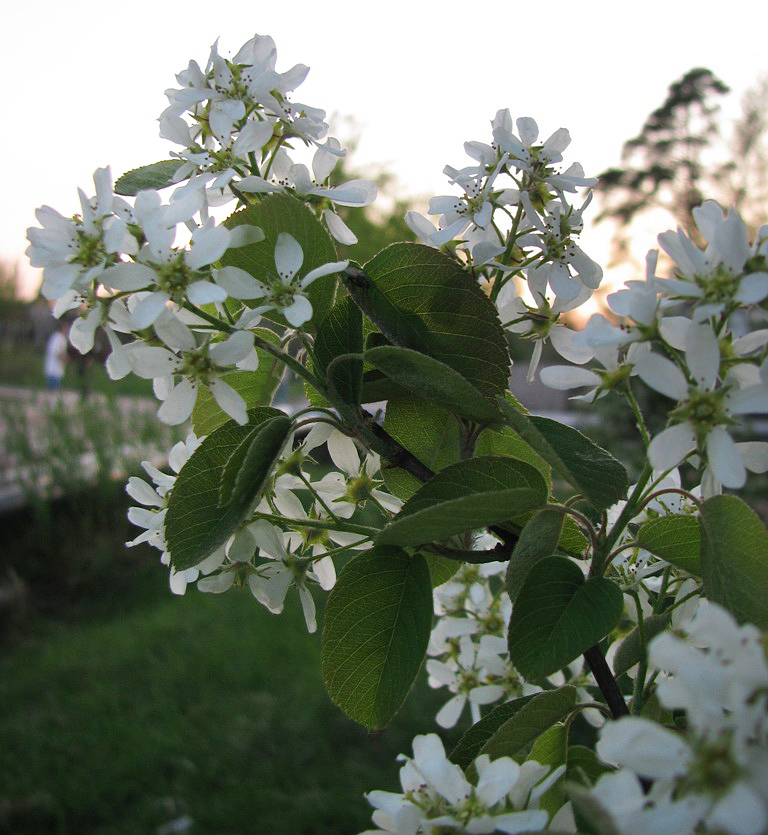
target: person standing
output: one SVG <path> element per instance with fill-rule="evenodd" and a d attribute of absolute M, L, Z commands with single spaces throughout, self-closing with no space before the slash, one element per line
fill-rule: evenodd
<path fill-rule="evenodd" d="M 46 386 L 49 391 L 58 391 L 61 387 L 65 371 L 65 365 L 67 358 L 67 323 L 59 320 L 57 329 L 52 332 L 48 339 L 45 350 L 44 371 L 46 379 Z"/>

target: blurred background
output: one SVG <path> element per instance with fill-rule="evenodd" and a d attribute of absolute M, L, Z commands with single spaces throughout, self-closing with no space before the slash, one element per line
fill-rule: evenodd
<path fill-rule="evenodd" d="M 581 161 L 588 176 L 601 176 L 583 246 L 606 270 L 604 288 L 589 312 L 601 309 L 606 292 L 644 273 L 643 257 L 658 233 L 679 224 L 692 232 L 691 208 L 709 197 L 738 207 L 753 230 L 768 220 L 768 60 L 763 46 L 767 13 L 738 0 L 716 14 L 705 4 L 647 2 L 632 8 L 597 2 L 520 6 L 499 2 L 455 3 L 389 3 L 385 9 L 356 1 L 263 6 L 232 0 L 224 8 L 189 0 L 183 5 L 28 2 L 7 10 L 3 54 L 5 118 L 0 143 L 5 169 L 0 215 L 0 833 L 351 833 L 366 828 L 370 817 L 363 791 L 397 787 L 396 754 L 409 750 L 413 734 L 429 730 L 443 697 L 419 683 L 395 724 L 373 735 L 350 723 L 326 698 L 320 680 L 318 636 L 307 636 L 297 604 L 276 619 L 244 593 L 172 596 L 156 550 L 124 547 L 138 532 L 126 520 L 125 481 L 148 459 L 162 466 L 165 453 L 184 433 L 159 424 L 146 380 L 107 381 L 99 344 L 89 356 L 68 351 L 61 393 L 46 392 L 43 358 L 55 322 L 37 293 L 41 276 L 24 261 L 25 235 L 41 203 L 68 214 L 78 211 L 77 186 L 91 194 L 93 169 L 110 163 L 114 174 L 167 157 L 170 145 L 159 138 L 156 120 L 166 103 L 163 92 L 192 58 L 204 65 L 215 37 L 222 55 L 231 55 L 256 32 L 276 38 L 279 71 L 301 61 L 313 69 L 295 98 L 328 111 L 333 133 L 352 151 L 336 175 L 378 178 L 382 197 L 374 206 L 344 217 L 362 242 L 347 254 L 362 263 L 385 245 L 411 236 L 401 217 L 411 207 L 424 212 L 429 197 L 451 191 L 441 168 L 467 165 L 463 141 L 490 141 L 490 121 L 499 108 L 537 119 L 543 139 L 563 125 L 574 137 L 565 162 Z M 523 383 L 529 346 L 516 345 L 513 390 L 536 413 L 571 413 L 573 422 L 592 423 L 610 446 L 632 433 L 631 417 L 621 411 L 595 422 L 595 409 L 574 413 L 564 394 Z"/>

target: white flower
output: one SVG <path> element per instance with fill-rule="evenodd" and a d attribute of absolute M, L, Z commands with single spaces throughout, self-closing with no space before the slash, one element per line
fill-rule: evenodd
<path fill-rule="evenodd" d="M 137 198 L 137 213 L 141 217 L 139 207 L 149 202 L 152 208 L 143 217 L 142 228 L 148 242 L 139 254 L 135 263 L 120 263 L 106 270 L 102 277 L 105 286 L 113 290 L 128 292 L 149 291 L 133 309 L 131 319 L 134 330 L 140 330 L 150 326 L 161 316 L 170 300 L 181 306 L 188 300 L 196 305 L 225 301 L 227 294 L 222 287 L 210 281 L 210 265 L 221 258 L 230 245 L 231 232 L 211 219 L 193 231 L 190 250 L 179 250 L 173 247 L 177 222 L 173 204 L 159 206 L 159 197 L 153 192 L 142 192 L 147 197 L 141 201 Z M 198 201 L 188 201 L 180 219 L 189 221 L 199 207 Z"/>
<path fill-rule="evenodd" d="M 457 170 L 448 165 L 444 170 L 452 183 L 457 183 L 465 192 L 460 198 L 450 195 L 432 197 L 429 202 L 428 215 L 440 215 L 440 230 L 433 235 L 431 241 L 433 245 L 440 246 L 460 236 L 471 226 L 486 228 L 491 221 L 493 206 L 491 199 L 494 183 L 499 174 L 506 159 L 502 158 L 492 173 L 486 177 L 473 174 L 471 170 Z"/>
<path fill-rule="evenodd" d="M 450 728 L 455 726 L 469 701 L 473 723 L 480 720 L 480 705 L 490 704 L 502 698 L 505 694 L 505 689 L 501 685 L 483 683 L 493 656 L 486 653 L 485 658 L 480 658 L 476 648 L 469 636 L 462 636 L 459 640 L 460 651 L 454 661 L 447 663 L 431 658 L 427 660 L 426 668 L 430 678 L 429 682 L 432 687 L 446 686 L 455 694 L 438 712 L 436 720 L 441 727 Z M 501 675 L 504 666 L 496 655 L 496 661 L 500 662 L 494 672 Z"/>
<path fill-rule="evenodd" d="M 728 430 L 734 416 L 768 411 L 768 386 L 764 381 L 739 389 L 729 377 L 719 387 L 720 353 L 717 338 L 708 322 L 691 324 L 686 333 L 686 362 L 694 382 L 690 386 L 682 371 L 673 362 L 655 353 L 644 354 L 636 364 L 636 371 L 643 381 L 660 393 L 678 401 L 679 405 L 672 414 L 674 422 L 655 437 L 648 450 L 649 461 L 655 469 L 676 467 L 695 448 L 704 457 L 716 478 L 726 487 L 739 488 L 746 482 L 746 472 L 739 451 Z"/>
<path fill-rule="evenodd" d="M 519 237 L 517 243 L 521 246 L 533 246 L 541 250 L 541 261 L 528 269 L 529 282 L 533 279 L 548 283 L 555 295 L 567 302 L 573 300 L 585 289 L 595 290 L 602 280 L 602 268 L 584 253 L 574 241 L 573 236 L 582 230 L 582 215 L 591 200 L 591 194 L 579 210 L 554 200 L 545 206 L 543 218 L 536 210 L 527 192 L 523 192 L 520 199 L 525 208 L 525 217 L 528 224 L 533 227 L 532 231 Z"/>
<path fill-rule="evenodd" d="M 660 286 L 663 294 L 692 299 L 695 305 L 694 320 L 699 321 L 721 312 L 732 305 L 755 305 L 768 297 L 768 270 L 747 270 L 747 262 L 751 254 L 746 225 L 732 207 L 725 217 L 719 205 L 711 199 L 693 210 L 694 221 L 708 245 L 704 251 L 700 250 L 679 227 L 676 233 L 670 231 L 659 235 L 659 243 L 675 262 L 680 278 L 661 281 Z"/>
<path fill-rule="evenodd" d="M 403 793 L 374 791 L 367 794 L 367 799 L 375 808 L 372 821 L 381 828 L 376 831 L 412 835 L 432 832 L 441 827 L 460 833 L 521 832 L 544 829 L 549 821 L 549 815 L 538 807 L 539 799 L 548 788 L 562 776 L 563 768 L 553 770 L 530 761 L 520 765 L 509 757 L 502 757 L 493 761 L 485 754 L 476 759 L 478 781 L 476 786 L 468 781 L 459 767 L 447 759 L 442 742 L 436 734 L 415 737 L 413 743 L 414 758 L 400 757 L 404 762 L 400 775 Z"/>
<path fill-rule="evenodd" d="M 287 592 L 292 585 L 297 587 L 308 631 L 315 632 L 317 628 L 315 603 L 307 586 L 308 580 L 318 584 L 325 590 L 332 588 L 335 583 L 335 572 L 317 571 L 315 563 L 308 559 L 298 557 L 288 551 L 283 540 L 284 534 L 277 528 L 264 520 L 258 520 L 247 527 L 259 549 L 259 556 L 266 558 L 264 562 L 258 563 L 248 575 L 248 584 L 255 598 L 272 612 L 277 614 L 282 612 Z M 323 565 L 331 560 L 329 556 L 318 561 Z"/>
<path fill-rule="evenodd" d="M 170 567 L 169 583 L 173 594 L 184 595 L 188 583 L 196 581 L 201 574 L 208 574 L 221 564 L 223 557 L 223 549 L 218 549 L 196 566 L 178 571 L 171 564 L 171 558 L 166 546 L 164 524 L 169 497 L 179 472 L 202 440 L 190 433 L 186 439 L 175 444 L 168 456 L 168 462 L 174 474 L 164 473 L 148 461 L 142 462 L 142 466 L 151 479 L 152 484 L 138 477 L 130 477 L 125 491 L 142 506 L 129 508 L 128 518 L 131 523 L 146 530 L 126 544 L 129 548 L 145 541 L 162 552 L 161 563 Z"/>
<path fill-rule="evenodd" d="M 560 128 L 541 144 L 536 144 L 538 139 L 538 126 L 534 119 L 524 116 L 516 121 L 520 139 L 511 132 L 511 118 L 508 123 L 494 126 L 493 136 L 500 149 L 509 155 L 510 160 L 514 166 L 528 175 L 532 180 L 542 182 L 560 192 L 564 191 L 575 192 L 578 186 L 594 186 L 598 181 L 593 178 L 585 178 L 583 170 L 579 164 L 575 163 L 565 172 L 558 172 L 551 166 L 562 161 L 562 153 L 571 142 L 569 132 L 564 128 Z"/>
<path fill-rule="evenodd" d="M 29 228 L 26 233 L 30 243 L 27 254 L 33 267 L 43 267 L 42 293 L 49 300 L 59 299 L 73 289 L 81 293 L 89 293 L 92 284 L 110 264 L 116 262 L 119 253 L 132 254 L 138 250 L 136 241 L 128 230 L 126 220 L 131 210 L 127 203 L 113 194 L 111 173 L 109 167 L 97 169 L 93 176 L 97 195 L 91 200 L 79 189 L 82 216 L 67 219 L 50 207 L 44 206 L 36 211 L 36 216 L 43 228 Z"/>
<path fill-rule="evenodd" d="M 298 277 L 305 255 L 298 241 L 288 233 L 279 233 L 275 247 L 275 264 L 277 275 L 257 279 L 239 268 L 227 267 L 217 271 L 215 281 L 234 297 L 244 299 L 262 299 L 261 303 L 254 309 L 259 313 L 277 309 L 293 327 L 299 327 L 311 319 L 313 314 L 312 305 L 305 291 L 318 278 L 343 271 L 348 265 L 348 261 L 330 262 L 311 270 L 302 277 Z"/>
<path fill-rule="evenodd" d="M 659 701 L 668 709 L 686 709 L 686 732 L 673 731 L 641 717 L 626 717 L 605 726 L 596 749 L 605 761 L 623 766 L 621 771 L 601 778 L 591 793 L 608 812 L 621 833 L 654 832 L 653 825 L 674 823 L 674 829 L 663 830 L 685 833 L 704 831 L 759 835 L 768 828 L 768 782 L 765 777 L 768 764 L 768 666 L 761 634 L 751 625 L 739 627 L 729 613 L 715 604 L 703 600 L 694 618 L 680 626 L 685 639 L 664 631 L 650 643 L 650 664 L 662 670 L 658 688 Z M 637 776 L 654 781 L 648 796 L 641 792 Z"/>
<path fill-rule="evenodd" d="M 253 335 L 239 329 L 225 340 L 217 343 L 206 342 L 201 346 L 177 353 L 164 348 L 142 345 L 138 345 L 129 352 L 134 372 L 139 376 L 150 379 L 156 378 L 163 381 L 163 387 L 167 389 L 157 416 L 164 422 L 172 425 L 183 423 L 191 415 L 197 396 L 197 387 L 200 382 L 207 386 L 222 409 L 241 425 L 247 423 L 246 405 L 241 395 L 219 377 L 232 368 L 240 361 L 249 357 L 253 349 Z M 180 375 L 181 379 L 173 384 L 173 375 Z"/>

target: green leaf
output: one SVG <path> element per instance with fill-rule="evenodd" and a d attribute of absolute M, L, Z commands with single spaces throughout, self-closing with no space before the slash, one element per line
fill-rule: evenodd
<path fill-rule="evenodd" d="M 245 400 L 247 409 L 269 405 L 282 379 L 284 368 L 281 362 L 266 351 L 257 347 L 256 352 L 259 358 L 259 367 L 254 371 L 234 371 L 223 374 L 221 379 L 235 389 Z M 211 434 L 217 428 L 230 420 L 230 416 L 221 409 L 207 387 L 199 385 L 197 399 L 191 418 L 194 431 L 199 436 Z M 254 334 L 276 346 L 280 341 L 277 334 L 265 328 L 255 328 Z"/>
<path fill-rule="evenodd" d="M 271 472 L 290 431 L 291 421 L 276 409 L 260 407 L 249 411 L 249 423 L 243 427 L 231 421 L 218 428 L 201 443 L 182 469 L 171 491 L 165 523 L 167 543 L 173 565 L 178 570 L 195 566 L 225 542 L 247 516 Z M 258 431 L 243 454 L 243 469 L 232 482 L 230 502 L 220 506 L 220 495 L 225 469 L 231 456 L 258 426 Z"/>
<path fill-rule="evenodd" d="M 617 585 L 604 578 L 592 578 L 585 580 L 582 570 L 570 560 L 560 557 L 548 557 L 537 562 L 531 569 L 518 595 L 509 626 L 510 657 L 513 664 L 526 679 L 533 680 L 552 674 L 594 645 L 614 628 L 623 611 L 623 596 Z"/>
<path fill-rule="evenodd" d="M 456 261 L 429 247 L 417 244 L 401 243 L 388 247 L 366 264 L 364 272 L 345 277 L 344 281 L 355 302 L 392 344 L 427 354 L 451 367 L 485 396 L 491 397 L 506 391 L 509 375 L 509 359 L 506 342 L 495 305 L 482 291 L 474 278 Z"/>
<path fill-rule="evenodd" d="M 662 632 L 669 626 L 671 619 L 668 614 L 650 615 L 643 621 L 643 634 L 645 646 L 641 640 L 639 628 L 635 627 L 622 641 L 614 657 L 613 664 L 614 675 L 618 677 L 630 669 L 647 655 L 647 647 L 651 639 Z"/>
<path fill-rule="evenodd" d="M 609 453 L 595 444 L 576 429 L 548 418 L 527 416 L 500 397 L 498 401 L 508 423 L 543 458 L 551 465 L 554 471 L 583 494 L 598 509 L 605 509 L 625 497 L 628 486 L 628 475 L 622 464 Z"/>
<path fill-rule="evenodd" d="M 541 473 L 548 485 L 551 485 L 551 468 L 541 456 L 511 428 L 504 427 L 496 429 L 486 428 L 479 434 L 475 448 L 475 455 L 508 456 L 525 462 L 536 468 Z"/>
<path fill-rule="evenodd" d="M 551 510 L 543 510 L 536 514 L 522 529 L 509 562 L 506 575 L 506 586 L 511 600 L 514 604 L 531 568 L 540 560 L 554 555 L 557 549 L 563 526 L 564 514 Z"/>
<path fill-rule="evenodd" d="M 280 233 L 290 234 L 297 240 L 302 249 L 304 257 L 299 276 L 303 276 L 315 268 L 337 260 L 336 250 L 332 239 L 315 215 L 305 204 L 287 193 L 269 195 L 257 203 L 230 216 L 223 224 L 230 229 L 244 223 L 260 227 L 266 236 L 262 241 L 238 248 L 228 249 L 221 260 L 222 265 L 239 267 L 258 279 L 276 278 L 276 269 L 274 257 L 277 238 Z M 313 319 L 301 327 L 306 331 L 318 327 L 333 305 L 338 276 L 330 275 L 315 280 L 310 286 L 307 293 L 313 307 Z M 278 314 L 269 311 L 268 317 L 284 325 L 286 321 Z M 258 306 L 260 300 L 245 302 L 252 306 Z"/>
<path fill-rule="evenodd" d="M 322 377 L 328 375 L 328 380 L 345 403 L 355 404 L 360 403 L 363 365 L 360 359 L 337 360 L 344 354 L 360 354 L 363 349 L 363 339 L 362 316 L 359 309 L 348 296 L 338 300 L 318 329 L 314 347 L 317 364 L 315 372 Z"/>
<path fill-rule="evenodd" d="M 604 774 L 614 770 L 599 760 L 595 751 L 585 746 L 575 745 L 569 747 L 567 754 L 566 775 L 567 780 L 575 782 L 587 787 L 592 786 Z"/>
<path fill-rule="evenodd" d="M 526 759 L 543 765 L 547 765 L 553 770 L 562 765 L 566 765 L 568 750 L 568 725 L 564 722 L 556 722 L 535 739 Z M 539 800 L 540 807 L 552 817 L 566 801 L 564 784 L 565 772 L 544 793 Z"/>
<path fill-rule="evenodd" d="M 536 738 L 525 760 L 533 761 L 555 768 L 565 763 L 568 737 L 567 729 L 564 722 L 556 722 Z"/>
<path fill-rule="evenodd" d="M 378 540 L 381 544 L 402 545 L 417 545 L 436 540 L 443 540 L 453 535 L 509 521 L 520 514 L 539 508 L 547 502 L 547 486 L 539 472 L 529 465 L 515 459 L 499 457 L 479 457 L 456 463 L 444 469 L 427 482 L 408 500 L 395 518 L 382 531 Z"/>
<path fill-rule="evenodd" d="M 526 760 L 549 766 L 553 770 L 567 763 L 569 729 L 566 723 L 561 721 L 552 725 L 534 740 Z M 562 806 L 566 801 L 564 786 L 565 772 L 542 796 L 539 802 L 541 807 L 552 817 Z"/>
<path fill-rule="evenodd" d="M 527 704 L 533 699 L 533 694 L 512 700 L 498 705 L 466 731 L 452 751 L 449 759 L 461 767 L 465 771 L 480 753 L 483 747 L 493 736 L 502 725 L 514 716 Z"/>
<path fill-rule="evenodd" d="M 760 630 L 768 629 L 768 598 L 765 593 L 768 588 L 768 531 L 758 516 L 742 501 L 735 496 L 719 495 L 706 500 L 701 508 L 702 542 L 701 567 L 706 597 L 730 611 L 739 623 L 754 623 Z"/>
<path fill-rule="evenodd" d="M 322 673 L 326 688 L 332 700 L 352 719 L 370 729 L 382 728 L 391 720 L 403 702 L 424 659 L 431 629 L 433 609 L 430 575 L 425 560 L 418 555 L 412 558 L 399 549 L 376 547 L 365 554 L 351 560 L 344 568 L 326 603 L 322 653 Z"/>
<path fill-rule="evenodd" d="M 690 574 L 701 577 L 701 536 L 699 517 L 688 514 L 674 514 L 654 518 L 643 524 L 639 530 L 637 537 L 638 544 L 655 555 Z"/>
<path fill-rule="evenodd" d="M 456 417 L 447 410 L 411 393 L 406 393 L 402 396 L 390 400 L 387 405 L 383 427 L 389 434 L 431 470 L 435 473 L 448 465 L 458 462 L 460 458 L 459 438 L 460 428 Z M 402 499 L 409 499 L 423 484 L 401 468 L 384 467 L 382 473 L 385 483 L 390 492 Z"/>
<path fill-rule="evenodd" d="M 364 357 L 366 362 L 383 373 L 399 385 L 463 417 L 482 425 L 500 423 L 501 415 L 496 405 L 487 399 L 470 383 L 448 365 L 427 355 L 411 349 L 392 346 L 381 346 L 366 350 Z"/>
<path fill-rule="evenodd" d="M 574 708 L 577 702 L 577 692 L 575 687 L 567 685 L 558 689 L 535 694 L 526 704 L 498 728 L 491 738 L 484 744 L 479 753 L 488 755 L 493 759 L 503 756 L 509 756 L 520 762 L 526 759 L 535 740 L 550 727 L 566 718 Z"/>
<path fill-rule="evenodd" d="M 597 794 L 582 786 L 575 783 L 568 783 L 565 788 L 572 803 L 579 833 L 586 833 L 586 835 L 622 835 L 627 831 L 617 826 L 610 812 L 603 804 Z"/>
<path fill-rule="evenodd" d="M 114 186 L 114 192 L 119 195 L 126 196 L 136 196 L 141 190 L 158 190 L 173 184 L 176 172 L 183 163 L 181 161 L 168 159 L 131 170 L 122 175 L 116 182 Z"/>
<path fill-rule="evenodd" d="M 459 561 L 443 558 L 430 554 L 423 554 L 429 568 L 433 588 L 441 585 L 449 581 L 463 564 Z"/>

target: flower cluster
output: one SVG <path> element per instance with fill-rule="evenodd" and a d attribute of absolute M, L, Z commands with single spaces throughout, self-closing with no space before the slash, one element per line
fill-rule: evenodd
<path fill-rule="evenodd" d="M 664 674 L 658 684 L 658 698 L 668 710 L 685 710 L 684 730 L 667 728 L 642 717 L 628 717 L 605 726 L 597 750 L 602 759 L 621 768 L 602 777 L 591 792 L 595 800 L 605 809 L 618 833 L 648 833 L 671 830 L 679 833 L 712 832 L 758 835 L 768 828 L 768 670 L 764 637 L 751 625 L 739 627 L 731 616 L 718 605 L 703 601 L 695 617 L 677 634 L 666 632 L 655 638 L 650 647 L 650 663 Z M 645 794 L 640 780 L 652 781 L 651 789 Z"/>
<path fill-rule="evenodd" d="M 164 473 L 149 462 L 142 464 L 153 483 L 131 476 L 126 490 L 140 506 L 130 508 L 129 521 L 145 530 L 127 545 L 132 546 L 145 541 L 162 552 L 162 563 L 170 566 L 170 587 L 175 594 L 184 594 L 188 585 L 196 582 L 199 591 L 219 594 L 237 586 L 246 586 L 260 603 L 273 613 L 282 613 L 288 591 L 293 588 L 298 593 L 309 632 L 317 630 L 316 607 L 310 588 L 315 585 L 328 592 L 336 583 L 335 556 L 371 547 L 370 537 L 348 520 L 370 502 L 385 519 L 401 507 L 402 502 L 382 489 L 376 477 L 380 466 L 379 456 L 371 455 L 361 460 L 354 442 L 327 423 L 317 423 L 295 450 L 292 435 L 276 468 L 276 475 L 260 501 L 227 541 L 197 565 L 180 571 L 172 566 L 166 543 L 165 519 L 176 476 Z M 168 457 L 171 468 L 176 475 L 203 440 L 192 435 L 172 449 Z M 330 470 L 316 480 L 307 466 L 313 464 L 311 454 L 323 446 L 337 470 Z"/>
<path fill-rule="evenodd" d="M 528 117 L 517 119 L 517 135 L 508 109 L 498 111 L 492 122 L 493 143 L 465 142 L 465 151 L 477 163 L 458 170 L 447 165 L 443 173 L 464 193 L 432 197 L 427 214 L 438 217 L 438 226 L 414 211 L 406 215 L 407 224 L 423 242 L 436 247 L 449 245 L 470 264 L 477 278 L 499 304 L 502 320 L 510 331 L 537 341 L 537 354 L 560 315 L 586 302 L 601 283 L 602 269 L 576 243 L 583 226 L 583 215 L 591 196 L 577 209 L 569 201 L 568 195 L 576 193 L 579 188 L 596 185 L 597 179 L 585 177 L 582 167 L 576 162 L 563 171 L 560 164 L 571 137 L 563 127 L 541 142 L 536 122 Z M 524 302 L 514 278 L 524 279 L 530 302 Z"/>
<path fill-rule="evenodd" d="M 518 677 L 509 662 L 505 635 L 511 612 L 510 596 L 500 587 L 506 564 L 499 562 L 478 565 L 464 564 L 450 580 L 434 590 L 435 608 L 437 619 L 430 638 L 426 668 L 432 688 L 447 687 L 453 695 L 437 714 L 436 721 L 441 727 L 450 728 L 456 725 L 468 703 L 473 723 L 480 720 L 480 706 L 538 691 L 537 687 L 528 684 Z"/>
<path fill-rule="evenodd" d="M 220 205 L 234 199 L 239 194 L 265 194 L 288 190 L 324 206 L 323 217 L 332 235 L 342 243 L 353 243 L 357 240 L 332 207 L 339 205 L 360 207 L 370 204 L 376 198 L 376 185 L 369 180 L 354 180 L 333 188 L 327 182 L 338 160 L 346 154 L 337 139 L 327 136 L 328 128 L 323 110 L 289 100 L 289 95 L 306 79 L 309 69 L 301 63 L 282 73 L 276 71 L 277 51 L 272 37 L 256 35 L 242 46 L 231 60 L 219 55 L 217 42 L 212 47 L 205 71 L 193 60 L 177 77 L 180 88 L 166 91 L 169 105 L 160 117 L 160 135 L 182 147 L 172 155 L 181 161 L 173 177 L 177 181 L 188 180 L 187 189 L 203 193 L 207 205 Z M 306 165 L 295 163 L 288 154 L 292 139 L 316 147 L 310 174 Z"/>
<path fill-rule="evenodd" d="M 311 321 L 315 313 L 308 290 L 317 279 L 342 272 L 349 262 L 334 260 L 306 267 L 307 257 L 300 243 L 288 232 L 279 232 L 274 243 L 274 264 L 254 274 L 227 262 L 234 250 L 263 241 L 263 230 L 247 223 L 219 224 L 207 213 L 210 206 L 237 200 L 246 207 L 271 192 L 291 192 L 309 205 L 336 239 L 350 245 L 355 238 L 332 207 L 338 205 L 361 208 L 376 199 L 376 184 L 362 179 L 334 187 L 326 185 L 334 166 L 345 153 L 334 137 L 319 145 L 327 130 L 322 110 L 288 103 L 287 94 L 303 81 L 308 68 L 300 66 L 278 74 L 274 44 L 269 37 L 254 36 L 230 61 L 220 56 L 214 44 L 205 72 L 194 61 L 178 77 L 182 89 L 168 91 L 169 106 L 160 118 L 162 136 L 184 147 L 171 155 L 180 161 L 167 184 L 176 185 L 167 202 L 154 190 L 138 191 L 132 204 L 114 193 L 110 168 L 98 169 L 94 176 L 96 195 L 91 198 L 80 191 L 81 213 L 68 219 L 46 205 L 36 213 L 42 227 L 28 229 L 30 263 L 43 269 L 42 293 L 55 304 L 56 317 L 75 309 L 79 315 L 69 331 L 72 344 L 84 354 L 93 347 L 96 330 L 102 328 L 113 350 L 106 367 L 114 379 L 132 373 L 155 380 L 155 393 L 163 402 L 158 415 L 166 423 L 179 424 L 190 418 L 200 385 L 208 388 L 224 411 L 241 424 L 246 422 L 244 399 L 221 376 L 230 371 L 254 369 L 258 361 L 252 334 L 262 314 L 277 315 L 295 329 Z M 287 150 L 295 139 L 315 147 L 312 178 L 305 166 L 291 162 Z"/>
<path fill-rule="evenodd" d="M 581 364 L 596 360 L 592 367 L 550 366 L 540 374 L 544 384 L 561 389 L 591 387 L 580 399 L 592 400 L 612 390 L 627 392 L 630 379 L 636 376 L 652 389 L 675 402 L 666 427 L 648 444 L 649 463 L 656 469 L 671 469 L 686 460 L 700 462 L 706 495 L 745 485 L 746 471 L 763 472 L 768 468 L 768 444 L 757 442 L 739 444 L 732 438 L 744 416 L 768 413 L 768 328 L 752 328 L 764 318 L 763 304 L 768 294 L 768 264 L 765 241 L 768 229 L 762 229 L 750 245 L 745 224 L 732 209 L 726 215 L 714 201 L 707 201 L 693 213 L 707 247 L 701 251 L 682 230 L 661 234 L 658 241 L 675 263 L 676 278 L 664 279 L 656 276 L 658 252 L 649 252 L 646 281 L 629 281 L 625 288 L 607 296 L 610 309 L 622 321 L 619 327 L 596 313 L 572 342 L 586 350 L 580 358 L 566 357 Z"/>
<path fill-rule="evenodd" d="M 550 821 L 548 813 L 539 807 L 542 796 L 562 777 L 563 767 L 553 769 L 533 761 L 519 764 L 509 757 L 502 757 L 492 761 L 487 755 L 481 755 L 475 762 L 478 778 L 476 786 L 469 782 L 461 769 L 447 758 L 440 738 L 434 734 L 415 737 L 413 741 L 414 758 L 402 756 L 404 764 L 399 772 L 403 793 L 373 791 L 366 796 L 375 809 L 372 820 L 379 828 L 365 833 L 397 833 L 401 835 L 414 835 L 438 831 L 442 828 L 455 833 L 510 833 L 556 829 L 570 819 L 570 809 L 566 806 Z"/>

